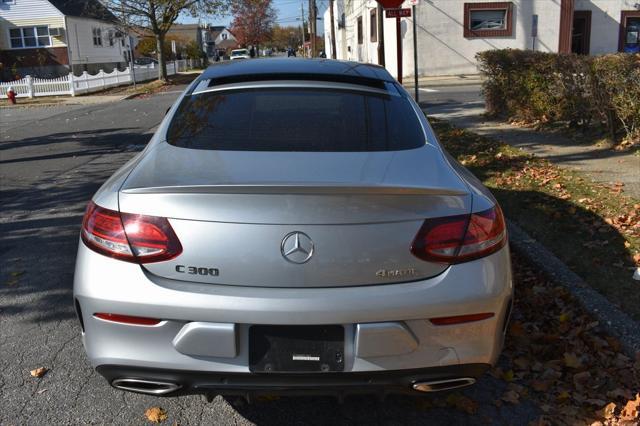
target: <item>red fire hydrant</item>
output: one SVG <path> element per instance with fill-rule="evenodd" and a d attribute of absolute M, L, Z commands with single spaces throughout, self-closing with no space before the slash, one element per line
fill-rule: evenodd
<path fill-rule="evenodd" d="M 14 105 L 16 104 L 16 94 L 12 87 L 8 87 L 7 91 L 6 93 L 10 103 Z"/>

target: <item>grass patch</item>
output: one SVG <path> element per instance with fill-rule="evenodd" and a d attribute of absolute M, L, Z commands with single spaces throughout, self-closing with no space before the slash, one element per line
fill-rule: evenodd
<path fill-rule="evenodd" d="M 452 127 L 448 123 L 429 118 L 444 147 L 488 187 L 499 201 L 507 217 L 548 248 L 589 284 L 635 319 L 640 321 L 640 282 L 632 279 L 633 269 L 640 265 L 640 202 L 625 195 L 622 182 L 609 185 L 596 183 L 577 172 L 559 168 L 545 160 L 537 158 L 494 139 Z"/>

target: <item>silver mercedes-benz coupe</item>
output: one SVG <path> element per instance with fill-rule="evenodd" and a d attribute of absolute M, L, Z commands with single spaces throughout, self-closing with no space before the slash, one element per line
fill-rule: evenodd
<path fill-rule="evenodd" d="M 416 394 L 470 385 L 498 359 L 511 306 L 512 278 L 504 217 L 495 199 L 472 175 L 445 152 L 416 103 L 383 67 L 327 60 L 268 59 L 227 63 L 211 67 L 189 86 L 171 108 L 145 149 L 117 172 L 99 190 L 88 205 L 82 226 L 75 273 L 74 298 L 86 351 L 93 366 L 115 388 L 157 395 L 276 392 L 315 393 L 382 392 L 404 391 Z"/>

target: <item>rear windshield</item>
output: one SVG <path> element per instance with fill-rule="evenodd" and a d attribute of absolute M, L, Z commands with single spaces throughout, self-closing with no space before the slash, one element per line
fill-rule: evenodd
<path fill-rule="evenodd" d="M 203 93 L 185 97 L 173 118 L 167 134 L 167 142 L 178 147 L 208 150 L 263 151 L 388 151 L 412 149 L 425 144 L 425 138 L 420 122 L 408 100 L 403 97 L 371 93 L 325 89 L 275 88 L 273 89 L 245 90 Z"/>

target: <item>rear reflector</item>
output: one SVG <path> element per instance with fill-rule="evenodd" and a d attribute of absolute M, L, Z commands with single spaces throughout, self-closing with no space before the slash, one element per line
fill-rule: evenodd
<path fill-rule="evenodd" d="M 126 324 L 151 326 L 159 324 L 162 320 L 157 319 L 124 315 L 115 314 L 107 313 L 95 313 L 94 317 L 107 321 Z"/>
<path fill-rule="evenodd" d="M 461 215 L 427 219 L 423 224 L 412 244 L 411 251 L 414 255 L 422 260 L 445 263 L 459 263 L 486 256 L 497 251 L 507 243 L 507 236 L 504 218 L 500 209 L 497 205 L 490 209 L 469 215 Z"/>
<path fill-rule="evenodd" d="M 440 326 L 443 325 L 450 325 L 466 323 L 472 322 L 479 321 L 493 317 L 495 313 L 478 313 L 480 314 L 475 314 L 456 316 L 447 317 L 431 318 L 430 321 L 432 324 Z"/>
<path fill-rule="evenodd" d="M 147 263 L 165 261 L 177 257 L 182 251 L 182 246 L 171 226 L 166 218 L 123 213 L 107 209 L 90 202 L 87 208 L 83 222 L 81 234 L 84 242 L 88 247 L 97 252 L 108 256 L 135 263 Z"/>

